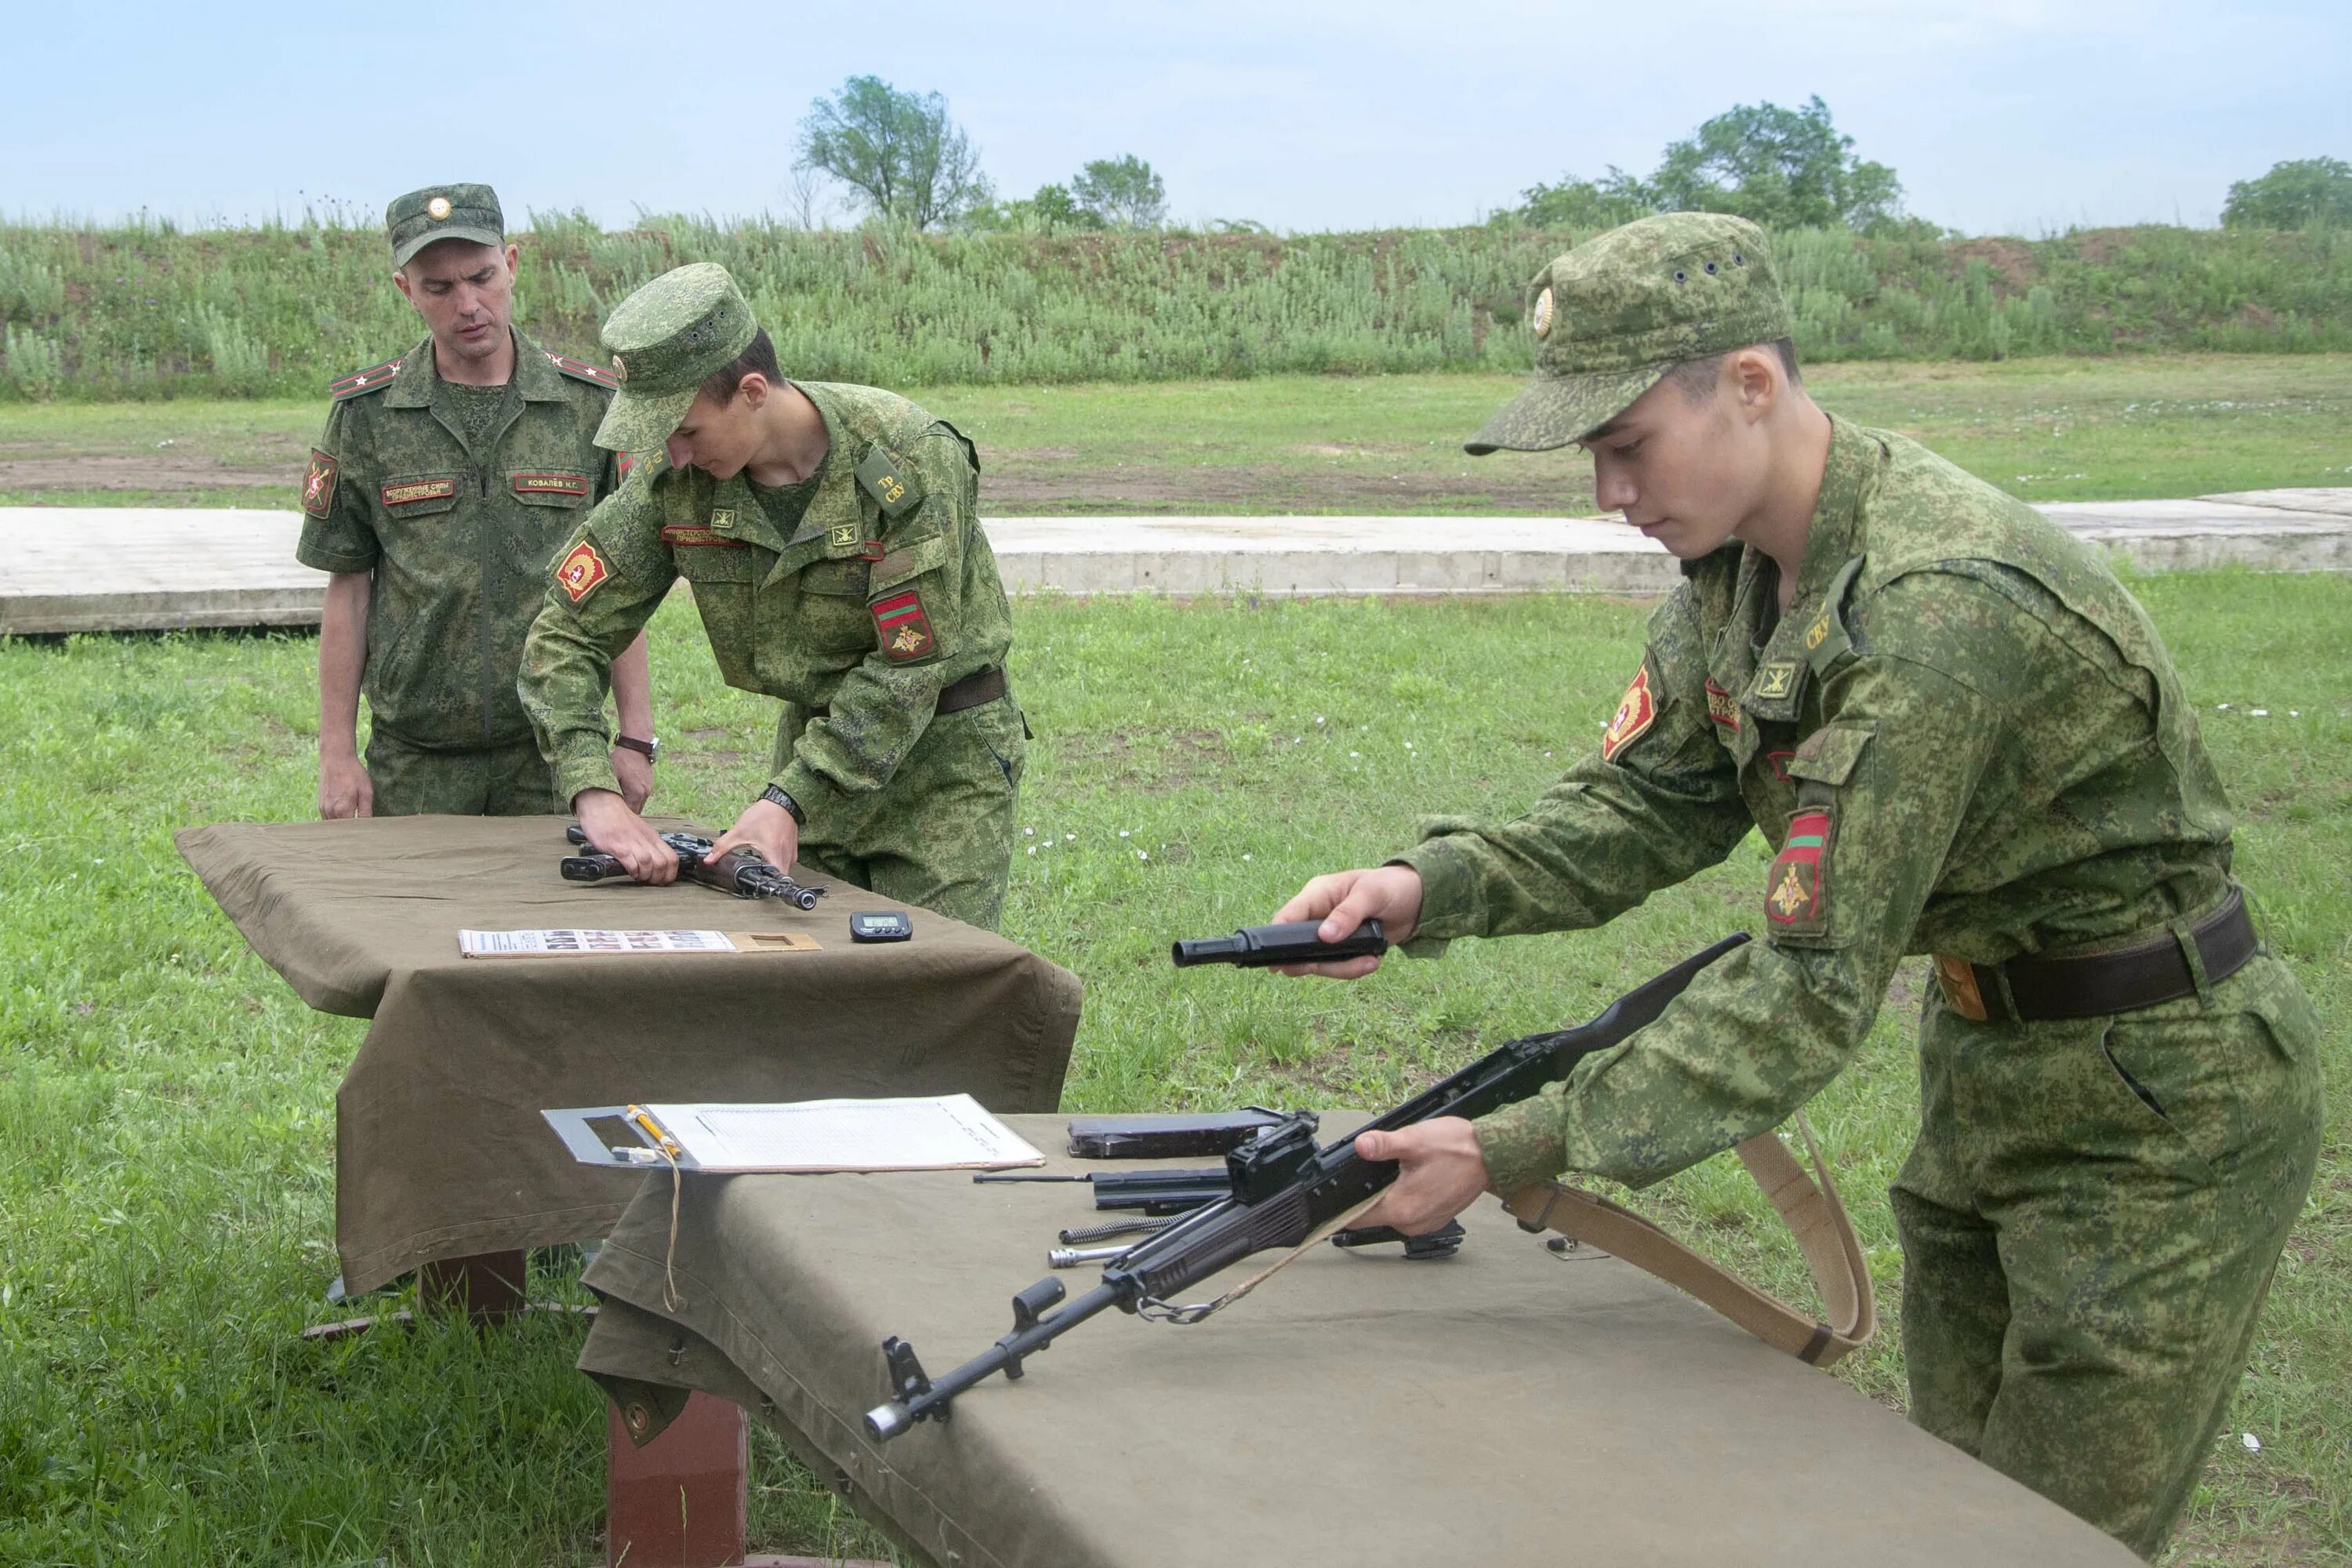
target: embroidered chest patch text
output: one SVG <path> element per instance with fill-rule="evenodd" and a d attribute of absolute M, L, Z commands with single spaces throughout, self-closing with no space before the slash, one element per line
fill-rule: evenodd
<path fill-rule="evenodd" d="M 1709 678 L 1705 684 L 1710 719 L 1717 724 L 1736 732 L 1740 727 L 1738 710 L 1734 696 Z"/>
<path fill-rule="evenodd" d="M 708 526 L 687 524 L 665 524 L 660 531 L 661 542 L 675 547 L 712 546 L 732 548 L 750 548 L 744 542 L 729 537 Z"/>
<path fill-rule="evenodd" d="M 457 484 L 455 479 L 439 479 L 383 485 L 380 489 L 380 500 L 387 509 L 430 500 L 446 499 L 457 494 Z"/>
<path fill-rule="evenodd" d="M 563 588 L 572 603 L 578 604 L 607 579 L 610 571 L 592 543 L 583 539 L 567 553 L 556 570 L 556 580 Z"/>
<path fill-rule="evenodd" d="M 872 603 L 870 606 L 881 651 L 894 661 L 910 661 L 932 651 L 936 641 L 919 592 L 911 589 Z"/>
<path fill-rule="evenodd" d="M 1793 932 L 1820 931 L 1827 926 L 1824 899 L 1828 853 L 1833 832 L 1833 815 L 1829 809 L 1801 809 L 1791 817 L 1788 837 L 1768 873 L 1765 899 L 1767 918 L 1774 928 Z"/>
<path fill-rule="evenodd" d="M 1630 685 L 1614 716 L 1604 730 L 1601 742 L 1602 761 L 1612 761 L 1630 744 L 1649 730 L 1656 717 L 1656 706 L 1646 661 Z"/>
<path fill-rule="evenodd" d="M 313 447 L 305 479 L 300 509 L 310 516 L 322 518 L 328 515 L 331 507 L 339 471 L 339 460 Z"/>
<path fill-rule="evenodd" d="M 517 473 L 512 479 L 512 488 L 519 494 L 557 494 L 570 496 L 585 496 L 588 492 L 588 482 L 585 475 L 561 473 Z"/>

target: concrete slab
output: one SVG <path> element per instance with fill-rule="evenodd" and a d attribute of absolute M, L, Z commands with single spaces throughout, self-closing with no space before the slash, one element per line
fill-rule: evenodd
<path fill-rule="evenodd" d="M 327 576 L 298 563 L 292 556 L 301 523 L 299 513 L 242 509 L 0 508 L 0 633 L 16 634 L 318 625 Z"/>
<path fill-rule="evenodd" d="M 2301 488 L 2222 493 L 2200 498 L 2206 500 L 2305 511 L 2320 511 L 2352 517 L 2352 487 L 2336 488 Z"/>
<path fill-rule="evenodd" d="M 1659 593 L 1679 579 L 1666 552 L 1614 521 L 1591 518 L 1291 517 L 1085 517 L 996 519 L 986 524 L 1008 588 L 1017 592 L 1264 595 L 1442 595 L 1544 592 Z M 325 580 L 292 560 L 299 514 L 244 510 L 0 508 L 0 633 L 20 634 L 208 626 L 316 625 Z M 2352 489 L 2249 492 L 2193 500 L 2053 504 L 2042 510 L 2078 536 L 2110 549 L 2144 571 L 2237 565 L 2260 570 L 2352 570 Z"/>

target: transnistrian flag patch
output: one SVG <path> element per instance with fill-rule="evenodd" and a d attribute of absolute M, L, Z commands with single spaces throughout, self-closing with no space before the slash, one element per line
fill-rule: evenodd
<path fill-rule="evenodd" d="M 1787 837 L 1768 875 L 1765 902 L 1768 919 L 1775 928 L 1792 930 L 1820 929 L 1825 917 L 1822 902 L 1827 852 L 1832 832 L 1832 816 L 1827 809 L 1802 809 L 1792 816 Z"/>
<path fill-rule="evenodd" d="M 880 650 L 895 661 L 910 661 L 932 651 L 936 642 L 918 590 L 911 589 L 872 603 L 870 608 L 877 628 Z"/>
<path fill-rule="evenodd" d="M 300 510 L 313 517 L 325 518 L 331 510 L 339 471 L 338 459 L 313 447 L 306 473 Z"/>
<path fill-rule="evenodd" d="M 556 570 L 556 580 L 563 587 L 572 604 L 580 603 L 609 576 L 609 570 L 591 542 L 583 540 L 569 552 Z"/>
<path fill-rule="evenodd" d="M 1604 730 L 1601 743 L 1602 761 L 1611 761 L 1651 727 L 1656 718 L 1656 705 L 1645 660 L 1629 687 L 1615 715 Z"/>

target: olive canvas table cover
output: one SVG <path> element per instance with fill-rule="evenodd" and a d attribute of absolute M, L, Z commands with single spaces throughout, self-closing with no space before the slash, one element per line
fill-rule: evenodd
<path fill-rule="evenodd" d="M 1106 1312 L 1031 1358 L 1019 1383 L 992 1377 L 957 1399 L 949 1424 L 925 1423 L 886 1446 L 865 1437 L 859 1416 L 888 1396 L 880 1341 L 905 1336 L 935 1379 L 1012 1328 L 1010 1297 L 1048 1272 L 1044 1254 L 1058 1228 L 1095 1218 L 1082 1184 L 974 1184 L 967 1172 L 685 1178 L 673 1268 L 666 1275 L 671 1180 L 653 1174 L 587 1273 L 605 1302 L 579 1362 L 613 1394 L 631 1431 L 656 1434 L 695 1388 L 736 1400 L 772 1424 L 816 1474 L 940 1568 L 1287 1568 L 1323 1563 L 1843 1568 L 2131 1565 L 2121 1545 L 1836 1380 L 1768 1348 L 1674 1289 L 1606 1256 L 1557 1257 L 1486 1200 L 1464 1215 L 1467 1239 L 1453 1260 L 1406 1262 L 1394 1246 L 1351 1254 L 1321 1245 L 1205 1322 L 1180 1327 Z M 1067 1159 L 1060 1117 L 1006 1118 L 1057 1170 L 1117 1168 Z M 1186 1293 L 1186 1301 L 1211 1298 L 1268 1260 L 1261 1257 Z M 1084 1268 L 1063 1276 L 1073 1298 L 1097 1281 Z M 1331 1113 L 1327 1136 L 1360 1120 Z"/>
<path fill-rule="evenodd" d="M 813 912 L 691 885 L 571 884 L 559 879 L 565 819 L 422 816 L 191 828 L 177 846 L 249 943 L 313 1008 L 373 1020 L 337 1095 L 337 1243 L 347 1289 L 370 1290 L 430 1260 L 602 1236 L 638 1187 L 635 1173 L 580 1166 L 539 1115 L 542 1109 L 641 1101 L 765 1101 L 967 1092 L 997 1112 L 1055 1108 L 1076 1026 L 1081 989 L 1074 975 L 1001 938 L 917 908 L 909 942 L 853 944 L 846 930 L 852 910 L 897 907 L 865 891 L 805 877 L 832 889 Z M 461 958 L 458 931 L 566 927 L 802 931 L 817 941 L 818 952 Z"/>

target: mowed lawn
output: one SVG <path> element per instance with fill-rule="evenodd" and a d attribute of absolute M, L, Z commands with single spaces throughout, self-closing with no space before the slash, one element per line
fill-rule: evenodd
<path fill-rule="evenodd" d="M 982 447 L 983 509 L 989 516 L 1225 512 L 1587 514 L 1594 510 L 1587 463 L 1573 451 L 1470 459 L 1459 447 L 1523 382 L 1515 375 L 1434 374 L 1348 378 L 1289 376 L 1211 383 L 911 389 L 911 395 L 962 427 Z M 2352 354 L 2147 356 L 1980 363 L 1827 364 L 1808 373 L 1812 391 L 1834 412 L 1910 433 L 2010 492 L 2035 501 L 2179 497 L 2252 488 L 2352 485 Z M 325 398 L 299 402 L 0 405 L 0 505 L 292 506 L 305 451 L 324 423 Z"/>
<path fill-rule="evenodd" d="M 0 1561 L 12 1564 L 585 1564 L 600 1560 L 602 1396 L 572 1368 L 580 1328 L 546 1319 L 484 1336 L 445 1327 L 318 1346 L 295 1338 L 331 1310 L 333 1090 L 363 1026 L 310 1013 L 247 949 L 173 853 L 170 832 L 194 823 L 304 817 L 313 800 L 314 643 L 307 637 L 193 636 L 0 643 Z M 1036 728 L 1007 932 L 1080 974 L 1088 994 L 1066 1109 L 1381 1104 L 1512 1036 L 1587 1016 L 1611 995 L 1712 938 L 1759 921 L 1760 844 L 1599 932 L 1459 945 L 1440 963 L 1395 963 L 1353 987 L 1167 966 L 1167 942 L 1262 919 L 1312 872 L 1373 860 L 1411 839 L 1419 811 L 1515 812 L 1598 733 L 1633 665 L 1644 606 L 1616 599 L 1532 598 L 1438 602 L 1024 602 L 1013 680 Z M 2208 574 L 2143 582 L 2242 815 L 2238 862 L 2270 935 L 2337 1026 L 2328 1042 L 2335 1107 L 2348 1094 L 2343 1020 L 2351 1016 L 2352 579 Z M 2246 1564 L 2341 1561 L 2352 1544 L 2352 1165 L 2336 1140 L 2284 1263 L 2253 1361 L 2173 1562 Z M 1914 1020 L 1923 973 L 1912 962 L 1858 1058 L 1812 1108 L 1869 1248 L 1885 1327 L 1842 1376 L 1899 1405 L 1899 1258 L 1885 1194 L 1915 1127 Z M 656 623 L 654 653 L 666 760 L 658 805 L 721 823 L 755 787 L 771 739 L 771 705 L 722 687 L 688 609 L 674 602 Z M 1801 1267 L 1733 1163 L 1719 1158 L 1637 1201 L 1788 1294 L 1802 1294 Z M 757 1542 L 768 1550 L 882 1552 L 766 1440 L 753 1478 Z M 1027 1257 L 1008 1259 L 998 1293 L 1034 1277 Z M 1121 1320 L 1102 1333 L 1165 1332 Z"/>

